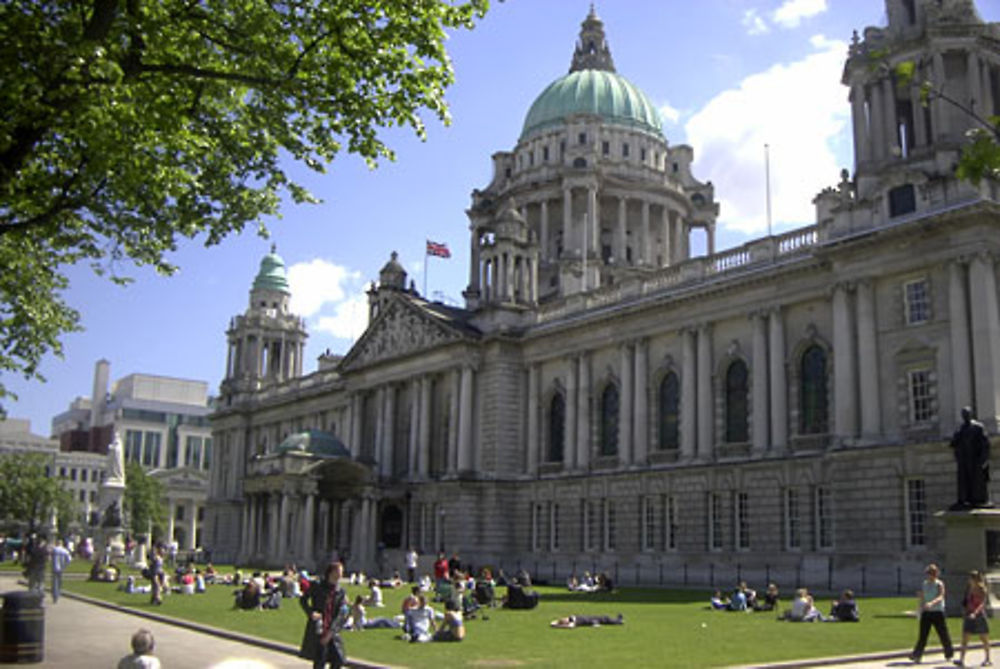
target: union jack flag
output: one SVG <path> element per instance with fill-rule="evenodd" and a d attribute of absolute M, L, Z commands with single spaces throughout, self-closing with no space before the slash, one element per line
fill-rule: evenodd
<path fill-rule="evenodd" d="M 426 243 L 426 255 L 444 258 L 450 258 L 451 255 L 446 243 L 440 243 L 427 240 Z"/>

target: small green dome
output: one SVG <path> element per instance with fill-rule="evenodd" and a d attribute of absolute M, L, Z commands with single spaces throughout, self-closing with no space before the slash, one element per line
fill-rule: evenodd
<path fill-rule="evenodd" d="M 651 133 L 662 138 L 662 122 L 657 108 L 641 90 L 616 72 L 597 69 L 584 69 L 573 71 L 550 84 L 533 103 L 526 117 L 521 134 L 521 141 L 541 130 L 563 123 L 567 117 L 577 114 L 589 114 L 601 116 L 608 123 Z"/>
<path fill-rule="evenodd" d="M 296 452 L 301 452 L 322 457 L 335 457 L 352 458 L 349 449 L 332 433 L 320 430 L 308 430 L 303 432 L 290 435 L 276 449 L 277 453 Z"/>
<path fill-rule="evenodd" d="M 290 288 L 287 279 L 284 261 L 275 251 L 276 247 L 272 246 L 271 252 L 262 259 L 259 271 L 253 282 L 253 291 L 264 290 L 290 293 Z"/>

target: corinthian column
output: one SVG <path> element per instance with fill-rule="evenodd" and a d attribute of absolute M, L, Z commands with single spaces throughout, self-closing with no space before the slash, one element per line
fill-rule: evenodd
<path fill-rule="evenodd" d="M 619 449 L 621 462 L 632 463 L 633 426 L 632 395 L 633 391 L 632 374 L 634 366 L 633 359 L 633 349 L 631 343 L 624 343 L 620 349 L 620 385 L 619 418 L 618 422 L 619 434 Z"/>
<path fill-rule="evenodd" d="M 704 325 L 699 328 L 698 334 L 697 357 L 697 410 L 698 458 L 707 458 L 711 456 L 713 449 L 714 430 L 713 422 L 714 418 L 712 388 L 712 329 L 710 325 Z"/>
<path fill-rule="evenodd" d="M 783 313 L 780 307 L 772 310 L 769 316 L 769 368 L 771 421 L 770 421 L 772 449 L 777 452 L 781 452 L 785 450 L 787 443 L 787 375 L 785 365 L 785 342 Z"/>
<path fill-rule="evenodd" d="M 834 288 L 832 300 L 833 318 L 835 427 L 835 434 L 843 441 L 850 441 L 857 435 L 857 414 L 856 405 L 857 391 L 854 331 L 849 300 L 848 287 L 842 283 Z"/>
<path fill-rule="evenodd" d="M 753 423 L 752 450 L 755 455 L 761 455 L 767 450 L 769 439 L 769 423 L 770 417 L 768 387 L 767 336 L 767 322 L 766 317 L 763 313 L 757 312 L 751 316 L 753 332 L 752 353 L 752 390 L 753 402 L 752 411 Z"/>
<path fill-rule="evenodd" d="M 527 379 L 527 446 L 525 470 L 530 476 L 537 473 L 539 458 L 539 393 L 539 364 L 529 364 Z"/>
<path fill-rule="evenodd" d="M 581 467 L 587 467 L 589 463 L 591 441 L 590 428 L 590 415 L 589 402 L 591 390 L 590 385 L 590 374 L 589 357 L 587 353 L 582 353 L 579 357 L 579 377 L 577 419 L 578 423 L 577 430 L 578 445 L 579 449 L 577 461 Z"/>
<path fill-rule="evenodd" d="M 472 437 L 473 417 L 473 368 L 465 364 L 461 371 L 460 396 L 458 431 L 458 468 L 460 472 L 467 472 L 476 469 L 477 463 L 477 454 L 475 450 L 475 441 Z"/>
<path fill-rule="evenodd" d="M 873 287 L 870 280 L 858 282 L 857 295 L 858 368 L 865 371 L 860 376 L 861 433 L 864 438 L 874 439 L 881 434 L 881 405 L 879 376 L 878 341 L 875 313 L 875 300 Z"/>
<path fill-rule="evenodd" d="M 688 329 L 682 329 L 679 334 L 682 346 L 682 367 L 680 409 L 680 443 L 681 457 L 685 460 L 693 459 L 696 455 L 696 359 L 695 331 Z"/>
<path fill-rule="evenodd" d="M 992 255 L 981 253 L 972 258 L 969 267 L 970 296 L 972 307 L 972 332 L 975 379 L 975 408 L 978 419 L 983 422 L 989 431 L 996 431 L 1000 412 L 1000 340 L 1000 307 L 997 295 L 997 278 Z"/>
<path fill-rule="evenodd" d="M 633 395 L 634 409 L 634 415 L 632 463 L 639 465 L 645 465 L 648 455 L 648 391 L 647 387 L 648 367 L 648 342 L 644 339 L 638 339 L 635 346 L 635 373 L 634 377 L 635 387 Z"/>

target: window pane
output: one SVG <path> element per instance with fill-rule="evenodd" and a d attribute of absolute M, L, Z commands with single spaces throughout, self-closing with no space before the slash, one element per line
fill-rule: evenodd
<path fill-rule="evenodd" d="M 679 382 L 676 374 L 670 373 L 665 376 L 660 385 L 659 394 L 659 449 L 675 449 L 679 447 Z"/>
<path fill-rule="evenodd" d="M 601 455 L 617 455 L 618 449 L 619 394 L 616 386 L 609 384 L 605 389 L 602 395 L 601 408 Z"/>
<path fill-rule="evenodd" d="M 801 361 L 800 401 L 800 434 L 822 434 L 828 432 L 826 355 L 824 350 L 817 346 L 812 346 L 804 352 Z"/>
<path fill-rule="evenodd" d="M 726 376 L 726 441 L 732 443 L 748 442 L 748 371 L 745 363 L 741 361 L 735 361 L 729 366 Z"/>

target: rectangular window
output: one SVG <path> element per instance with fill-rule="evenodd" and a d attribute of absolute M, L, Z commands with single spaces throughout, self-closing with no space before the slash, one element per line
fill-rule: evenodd
<path fill-rule="evenodd" d="M 664 550 L 677 550 L 678 512 L 676 497 L 667 495 L 664 500 L 665 513 L 664 514 Z"/>
<path fill-rule="evenodd" d="M 736 550 L 746 550 L 750 548 L 749 499 L 748 493 L 744 492 L 737 492 L 733 494 L 734 508 L 734 542 Z"/>
<path fill-rule="evenodd" d="M 82 482 L 86 482 L 88 478 L 88 470 L 84 469 L 80 469 L 80 479 Z"/>
<path fill-rule="evenodd" d="M 928 284 L 927 279 L 920 279 L 918 280 L 910 281 L 904 284 L 904 293 L 906 324 L 911 325 L 924 323 L 930 320 L 930 304 Z"/>
<path fill-rule="evenodd" d="M 785 546 L 786 550 L 799 550 L 801 547 L 801 528 L 800 507 L 798 491 L 791 489 L 786 489 L 784 497 L 785 525 Z"/>
<path fill-rule="evenodd" d="M 543 147 L 543 161 L 548 163 L 549 159 L 549 148 L 550 147 L 547 146 Z"/>
<path fill-rule="evenodd" d="M 202 469 L 206 470 L 210 470 L 211 466 L 212 444 L 212 438 L 206 437 L 204 440 L 204 448 L 202 462 Z"/>
<path fill-rule="evenodd" d="M 924 479 L 907 479 L 906 484 L 906 514 L 907 518 L 906 537 L 908 547 L 922 547 L 926 545 L 926 521 L 927 517 Z"/>
<path fill-rule="evenodd" d="M 81 502 L 85 502 L 86 495 L 86 491 L 80 489 L 79 494 L 79 501 Z"/>
<path fill-rule="evenodd" d="M 531 544 L 531 551 L 539 551 L 541 544 L 541 515 L 543 510 L 541 503 L 536 503 L 532 505 L 532 521 Z"/>
<path fill-rule="evenodd" d="M 77 472 L 76 468 L 71 468 L 70 471 L 70 478 L 73 482 L 77 480 Z"/>
<path fill-rule="evenodd" d="M 616 549 L 616 514 L 614 501 L 610 500 L 605 500 L 604 506 L 605 514 L 605 533 L 604 542 L 605 550 L 612 551 Z"/>
<path fill-rule="evenodd" d="M 198 468 L 200 465 L 203 438 L 195 436 L 187 436 L 185 440 L 184 467 Z"/>
<path fill-rule="evenodd" d="M 183 505 L 175 507 L 175 521 L 183 521 L 185 517 L 185 508 Z"/>
<path fill-rule="evenodd" d="M 656 506 L 657 498 L 653 497 L 642 497 L 642 526 L 641 530 L 642 544 L 642 549 L 648 551 L 654 550 L 655 546 L 655 537 L 657 521 L 657 510 Z"/>
<path fill-rule="evenodd" d="M 578 143 L 581 145 L 585 145 L 587 142 L 587 137 L 586 133 L 585 133 L 580 132 L 578 136 Z"/>
<path fill-rule="evenodd" d="M 551 530 L 550 537 L 550 551 L 558 551 L 560 547 L 560 528 L 559 515 L 560 509 L 558 503 L 551 504 L 550 523 Z"/>
<path fill-rule="evenodd" d="M 128 461 L 141 463 L 143 431 L 129 429 L 126 432 L 126 438 L 124 452 L 125 459 Z"/>
<path fill-rule="evenodd" d="M 707 524 L 708 532 L 708 548 L 711 550 L 721 550 L 723 546 L 722 537 L 722 515 L 721 494 L 714 492 L 709 492 L 707 499 L 707 510 L 708 520 Z"/>
<path fill-rule="evenodd" d="M 833 498 L 831 489 L 826 486 L 818 486 L 815 493 L 816 533 L 817 549 L 830 549 L 834 547 L 834 519 L 832 502 Z"/>
<path fill-rule="evenodd" d="M 908 371 L 908 378 L 910 413 L 911 421 L 915 423 L 926 422 L 932 420 L 933 414 L 931 384 L 931 373 L 929 369 Z"/>
<path fill-rule="evenodd" d="M 647 154 L 645 148 L 641 148 L 640 153 L 640 160 L 645 163 Z"/>
<path fill-rule="evenodd" d="M 91 490 L 90 492 L 89 490 L 89 501 L 90 503 L 94 503 L 96 498 L 96 494 L 95 491 Z"/>
<path fill-rule="evenodd" d="M 64 467 L 60 467 L 59 474 L 60 478 L 66 478 L 67 472 L 66 468 Z"/>
<path fill-rule="evenodd" d="M 162 440 L 162 434 L 158 432 L 150 432 L 145 433 L 143 453 L 141 464 L 148 467 L 155 467 L 159 466 L 160 458 L 160 452 Z"/>
<path fill-rule="evenodd" d="M 629 144 L 625 143 L 622 146 L 622 154 L 623 158 L 625 158 L 629 157 L 630 151 Z"/>
<path fill-rule="evenodd" d="M 603 141 L 602 144 L 602 155 L 606 156 L 610 154 L 610 142 L 608 141 Z"/>

